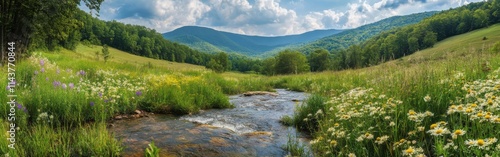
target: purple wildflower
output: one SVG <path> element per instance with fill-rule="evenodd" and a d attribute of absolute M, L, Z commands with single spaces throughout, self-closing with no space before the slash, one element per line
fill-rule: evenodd
<path fill-rule="evenodd" d="M 69 83 L 69 88 L 72 89 L 74 88 L 74 84 L 73 83 Z"/>
<path fill-rule="evenodd" d="M 34 74 L 37 75 L 38 75 L 38 71 L 34 71 Z"/>
<path fill-rule="evenodd" d="M 83 70 L 80 70 L 79 73 L 79 74 L 83 76 L 87 73 Z"/>
<path fill-rule="evenodd" d="M 99 94 L 99 97 L 102 97 L 103 93 L 102 95 L 102 92 L 99 92 L 98 96 Z"/>
<path fill-rule="evenodd" d="M 41 68 L 41 73 L 44 73 L 45 71 L 45 69 L 43 68 Z"/>
<path fill-rule="evenodd" d="M 18 109 L 22 109 L 23 108 L 22 104 L 20 104 L 16 102 L 17 107 Z"/>
<path fill-rule="evenodd" d="M 93 107 L 95 103 L 94 102 L 90 102 L 90 106 Z"/>
<path fill-rule="evenodd" d="M 61 85 L 61 82 L 57 81 L 54 81 L 53 84 L 54 87 L 57 87 Z"/>
<path fill-rule="evenodd" d="M 136 96 L 141 96 L 142 94 L 142 92 L 140 91 L 136 91 Z"/>
<path fill-rule="evenodd" d="M 111 101 L 113 99 L 109 98 L 111 99 L 104 100 L 105 103 L 107 103 Z"/>
<path fill-rule="evenodd" d="M 43 59 L 40 59 L 40 65 L 43 66 L 44 66 L 45 63 Z"/>
<path fill-rule="evenodd" d="M 46 81 L 49 81 L 49 77 L 46 77 Z"/>
<path fill-rule="evenodd" d="M 64 89 L 68 88 L 67 87 L 67 86 L 64 82 L 61 87 Z"/>
<path fill-rule="evenodd" d="M 12 88 L 10 86 L 6 86 L 6 90 L 8 91 Z"/>

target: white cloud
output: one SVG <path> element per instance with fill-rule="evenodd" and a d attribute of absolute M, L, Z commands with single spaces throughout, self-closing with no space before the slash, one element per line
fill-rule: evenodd
<path fill-rule="evenodd" d="M 383 0 L 375 2 L 372 0 L 354 0 L 348 3 L 342 2 L 345 7 L 339 7 L 321 10 L 314 10 L 314 8 L 307 8 L 305 12 L 301 7 L 302 13 L 279 4 L 285 4 L 297 7 L 298 4 L 302 4 L 319 2 L 326 3 L 324 0 L 282 0 L 231 0 L 119 0 L 105 0 L 101 8 L 101 18 L 107 20 L 111 20 L 115 19 L 121 22 L 142 25 L 158 30 L 160 32 L 170 31 L 176 28 L 187 25 L 197 25 L 206 26 L 226 31 L 254 35 L 275 35 L 296 34 L 316 29 L 347 28 L 353 28 L 396 15 L 403 15 L 425 11 L 438 10 L 443 10 L 482 0 Z M 333 7 L 337 2 L 333 1 L 331 3 Z"/>

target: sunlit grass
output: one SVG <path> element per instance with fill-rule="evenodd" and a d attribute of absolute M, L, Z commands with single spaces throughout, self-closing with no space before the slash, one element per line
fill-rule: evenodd
<path fill-rule="evenodd" d="M 363 69 L 317 73 L 313 76 L 306 74 L 295 76 L 279 76 L 285 80 L 282 84 L 286 86 L 293 82 L 292 86 L 300 87 L 307 91 L 325 96 L 329 100 L 325 103 L 321 103 L 313 97 L 297 110 L 293 121 L 298 127 L 313 131 L 314 139 L 311 143 L 316 156 L 443 156 L 498 156 L 500 152 L 500 145 L 497 141 L 499 126 L 497 120 L 500 113 L 496 101 L 500 93 L 497 89 L 499 73 L 494 70 L 500 67 L 500 56 L 489 51 L 488 45 L 500 41 L 499 26 L 493 26 L 489 29 L 485 29 L 454 37 L 438 44 L 433 48 L 418 52 L 414 55 L 380 65 Z M 485 41 L 481 40 L 485 34 L 489 39 Z M 446 49 L 450 53 L 442 53 Z M 480 49 L 484 43 L 485 47 Z"/>

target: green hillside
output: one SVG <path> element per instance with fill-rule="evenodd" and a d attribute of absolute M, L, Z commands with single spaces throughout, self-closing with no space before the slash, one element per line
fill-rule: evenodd
<path fill-rule="evenodd" d="M 497 142 L 499 136 L 500 110 L 496 107 L 500 93 L 497 89 L 500 85 L 500 51 L 494 52 L 490 51 L 495 45 L 500 48 L 500 25 L 497 25 L 449 38 L 438 43 L 432 48 L 419 51 L 411 55 L 375 66 L 359 69 L 275 77 L 281 80 L 280 84 L 291 89 L 305 91 L 316 94 L 304 106 L 299 108 L 293 117 L 286 117 L 281 120 L 286 124 L 292 124 L 301 129 L 311 132 L 314 138 L 311 142 L 313 152 L 317 156 L 336 156 L 348 154 L 359 156 L 405 156 L 411 155 L 441 156 L 500 156 L 500 146 Z M 300 146 L 289 145 L 289 150 L 299 150 Z M 484 141 L 491 143 L 483 146 L 477 144 Z M 300 151 L 291 154 L 300 156 Z M 482 39 L 487 36 L 487 40 Z"/>
<path fill-rule="evenodd" d="M 307 32 L 302 34 L 271 37 L 261 36 L 251 36 L 220 31 L 209 28 L 194 26 L 185 26 L 163 34 L 163 37 L 169 40 L 181 43 L 197 50 L 210 53 L 215 53 L 223 51 L 226 52 L 233 52 L 251 56 L 259 55 L 267 51 L 273 50 L 273 49 L 293 44 L 303 43 L 313 41 L 324 37 L 342 32 L 342 30 L 318 30 Z"/>
<path fill-rule="evenodd" d="M 296 50 L 305 54 L 309 54 L 313 51 L 319 49 L 324 49 L 330 52 L 341 50 L 347 48 L 352 45 L 360 44 L 377 35 L 382 32 L 401 27 L 417 23 L 424 19 L 438 13 L 434 11 L 435 12 L 429 12 L 419 13 L 403 16 L 396 16 L 392 17 L 356 28 L 352 29 L 346 30 L 340 33 L 322 38 L 311 42 L 298 44 L 294 44 L 281 47 L 272 50 L 262 54 L 258 57 L 265 58 L 274 56 L 281 51 L 288 49 Z"/>

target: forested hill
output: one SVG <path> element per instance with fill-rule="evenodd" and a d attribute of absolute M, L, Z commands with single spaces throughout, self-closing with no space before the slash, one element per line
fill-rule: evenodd
<path fill-rule="evenodd" d="M 341 30 L 329 29 L 331 30 L 316 30 L 296 35 L 278 36 L 274 37 L 256 36 L 251 36 L 220 31 L 209 28 L 194 26 L 185 26 L 170 32 L 162 34 L 165 38 L 174 41 L 187 45 L 192 48 L 198 50 L 211 53 L 220 52 L 235 52 L 250 56 L 259 55 L 267 51 L 292 44 L 309 42 L 328 36 L 342 32 Z"/>
<path fill-rule="evenodd" d="M 395 28 L 417 23 L 426 18 L 439 12 L 434 11 L 430 12 L 419 13 L 403 16 L 396 16 L 392 17 L 370 24 L 359 27 L 354 29 L 346 30 L 338 34 L 332 35 L 318 40 L 307 44 L 297 49 L 299 51 L 308 54 L 313 51 L 317 49 L 325 49 L 329 51 L 344 49 L 350 46 L 355 44 L 359 44 L 380 33 L 384 31 L 387 31 Z"/>
<path fill-rule="evenodd" d="M 81 41 L 85 44 L 104 45 L 108 45 L 121 50 L 137 55 L 153 58 L 166 60 L 170 61 L 200 65 L 205 65 L 213 55 L 200 52 L 183 45 L 168 41 L 163 38 L 161 34 L 152 29 L 141 26 L 126 24 L 114 21 L 108 21 L 106 22 L 98 19 L 80 10 L 79 9 L 75 18 L 83 24 L 82 28 L 70 34 L 68 41 L 74 40 Z M 68 43 L 76 43 L 72 45 L 63 45 L 69 49 L 74 49 L 77 42 L 70 42 Z"/>
<path fill-rule="evenodd" d="M 500 0 L 492 0 L 487 2 L 481 2 L 473 3 L 457 8 L 441 12 L 418 23 L 379 34 L 362 44 L 351 46 L 347 49 L 333 52 L 334 55 L 333 66 L 338 69 L 357 68 L 378 64 L 382 62 L 398 58 L 412 54 L 417 51 L 431 47 L 437 42 L 452 36 L 465 33 L 492 25 L 500 22 Z M 487 35 L 483 38 L 477 40 L 487 40 Z"/>

